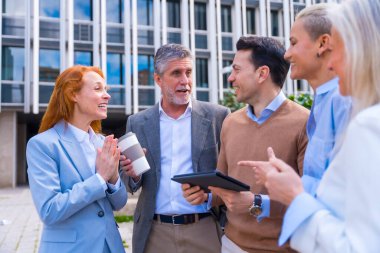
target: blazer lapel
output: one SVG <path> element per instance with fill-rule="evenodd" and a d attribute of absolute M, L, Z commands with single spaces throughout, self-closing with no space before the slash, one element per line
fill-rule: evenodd
<path fill-rule="evenodd" d="M 54 127 L 60 136 L 60 142 L 63 148 L 67 154 L 73 165 L 81 177 L 82 181 L 92 176 L 92 173 L 90 168 L 86 161 L 87 160 L 82 158 L 86 156 L 83 150 L 80 146 L 80 144 L 75 138 L 71 131 L 67 127 L 66 123 L 63 121 L 61 121 L 54 126 Z"/>
<path fill-rule="evenodd" d="M 192 146 L 192 163 L 194 172 L 199 172 L 198 163 L 202 150 L 203 150 L 205 141 L 207 137 L 207 133 L 211 123 L 211 121 L 204 117 L 208 114 L 200 107 L 197 101 L 193 99 L 193 106 L 191 120 L 191 124 Z"/>
<path fill-rule="evenodd" d="M 152 158 L 156 169 L 157 185 L 157 187 L 160 180 L 161 166 L 160 138 L 160 124 L 159 107 L 157 103 L 152 109 L 150 114 L 149 114 L 145 116 L 145 120 L 143 123 L 143 128 L 144 134 L 146 138 L 146 141 L 149 154 Z"/>

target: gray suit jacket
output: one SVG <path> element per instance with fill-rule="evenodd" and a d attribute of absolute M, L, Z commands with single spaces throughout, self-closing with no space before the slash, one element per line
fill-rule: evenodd
<path fill-rule="evenodd" d="M 131 182 L 132 179 L 122 173 L 122 178 L 129 192 L 135 192 L 142 187 L 134 215 L 134 223 L 132 245 L 134 253 L 143 253 L 150 232 L 156 205 L 156 195 L 158 191 L 161 173 L 160 130 L 159 106 L 157 103 L 154 107 L 130 116 L 127 122 L 127 132 L 131 131 L 135 133 L 142 147 L 146 147 L 148 151 L 146 156 L 151 168 L 148 172 L 144 173 L 140 182 L 136 185 Z M 213 171 L 216 167 L 219 148 L 219 140 L 222 123 L 230 111 L 228 108 L 210 103 L 193 100 L 192 103 L 191 128 L 192 140 L 192 163 L 194 172 L 209 171 Z"/>

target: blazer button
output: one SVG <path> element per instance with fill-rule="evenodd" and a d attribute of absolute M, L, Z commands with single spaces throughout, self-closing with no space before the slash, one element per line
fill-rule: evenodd
<path fill-rule="evenodd" d="M 104 216 L 104 212 L 103 211 L 99 211 L 98 213 L 98 217 L 103 217 Z"/>

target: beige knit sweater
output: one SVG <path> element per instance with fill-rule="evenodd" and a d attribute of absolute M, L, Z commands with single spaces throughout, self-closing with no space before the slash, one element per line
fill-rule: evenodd
<path fill-rule="evenodd" d="M 223 124 L 221 135 L 221 149 L 218 161 L 218 169 L 226 174 L 239 180 L 251 186 L 251 192 L 258 194 L 267 194 L 266 187 L 255 185 L 254 172 L 248 167 L 237 166 L 238 161 L 245 160 L 268 161 L 267 148 L 272 147 L 277 157 L 285 161 L 301 175 L 302 171 L 304 154 L 307 145 L 306 122 L 309 114 L 308 110 L 290 100 L 286 100 L 261 126 L 247 117 L 247 107 L 246 107 L 228 116 Z M 235 214 L 227 211 L 228 222 L 225 229 L 225 232 L 228 238 L 236 243 L 242 249 L 249 252 L 290 252 L 289 246 L 279 248 L 277 243 L 286 207 L 277 202 L 271 201 L 270 205 L 271 209 L 270 217 L 265 219 L 258 223 L 256 219 L 249 214 L 247 209 L 247 214 Z M 213 205 L 220 204 L 220 199 L 213 195 Z"/>

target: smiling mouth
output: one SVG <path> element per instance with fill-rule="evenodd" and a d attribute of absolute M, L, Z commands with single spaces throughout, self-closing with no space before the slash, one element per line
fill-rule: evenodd
<path fill-rule="evenodd" d="M 183 93 L 191 92 L 187 89 L 178 89 L 180 90 L 176 90 L 176 92 Z"/>
<path fill-rule="evenodd" d="M 107 108 L 107 104 L 101 104 L 97 106 L 99 107 L 97 108 L 105 108 L 106 109 Z"/>

